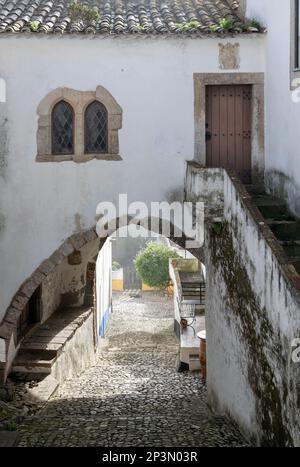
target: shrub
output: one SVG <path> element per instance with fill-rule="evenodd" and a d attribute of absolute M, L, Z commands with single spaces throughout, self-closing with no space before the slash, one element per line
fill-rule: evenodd
<path fill-rule="evenodd" d="M 148 242 L 145 248 L 141 250 L 135 259 L 134 264 L 139 277 L 145 284 L 151 287 L 163 289 L 167 287 L 170 281 L 169 272 L 169 259 L 172 258 L 174 259 L 178 257 L 177 253 L 176 253 L 166 246 L 152 242 Z"/>

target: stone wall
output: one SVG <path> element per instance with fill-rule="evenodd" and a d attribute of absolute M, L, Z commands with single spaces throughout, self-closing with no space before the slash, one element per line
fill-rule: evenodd
<path fill-rule="evenodd" d="M 94 343 L 94 323 L 93 312 L 91 311 L 90 315 L 76 331 L 73 337 L 67 342 L 52 369 L 52 374 L 58 382 L 60 384 L 67 380 L 80 375 L 80 374 L 91 366 L 95 364 L 96 358 L 96 349 Z"/>
<path fill-rule="evenodd" d="M 74 261 L 75 255 L 72 254 L 46 276 L 42 284 L 42 322 L 46 321 L 52 313 L 61 307 L 68 306 L 80 306 L 84 304 L 87 265 L 94 257 L 98 255 L 99 249 L 99 239 L 97 239 L 79 249 L 81 250 L 76 251 L 76 261 Z"/>
<path fill-rule="evenodd" d="M 209 222 L 206 226 L 207 311 L 206 319 L 207 329 L 207 347 L 208 387 L 210 402 L 216 412 L 228 414 L 236 420 L 250 439 L 260 445 L 285 446 L 300 446 L 300 405 L 299 401 L 300 379 L 300 365 L 291 361 L 292 340 L 300 335 L 300 310 L 299 281 L 293 281 L 295 274 L 285 262 L 279 245 L 257 210 L 253 205 L 250 197 L 237 179 L 229 176 L 224 171 L 224 221 L 217 227 Z"/>
<path fill-rule="evenodd" d="M 204 203 L 205 213 L 205 219 L 218 217 L 223 215 L 224 201 L 224 170 L 217 168 L 207 168 L 200 166 L 197 162 L 190 161 L 187 165 L 187 170 L 185 187 L 186 193 L 186 200 L 193 202 L 199 201 Z"/>

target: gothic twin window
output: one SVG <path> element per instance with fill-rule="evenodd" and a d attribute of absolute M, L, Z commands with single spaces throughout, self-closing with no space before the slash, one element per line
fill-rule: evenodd
<path fill-rule="evenodd" d="M 78 163 L 84 163 L 93 160 L 119 161 L 123 159 L 119 153 L 119 131 L 122 127 L 122 109 L 112 95 L 103 87 L 99 85 L 95 91 L 79 91 L 64 87 L 55 89 L 48 93 L 39 104 L 37 111 L 38 116 L 37 135 L 37 162 L 61 162 L 72 161 Z"/>
<path fill-rule="evenodd" d="M 104 154 L 108 152 L 108 116 L 107 111 L 104 105 L 98 101 L 93 101 L 86 109 L 84 115 L 84 154 Z M 52 126 L 52 155 L 66 155 L 74 153 L 75 127 L 75 118 L 72 106 L 62 99 L 54 107 L 52 111 L 51 128 Z"/>

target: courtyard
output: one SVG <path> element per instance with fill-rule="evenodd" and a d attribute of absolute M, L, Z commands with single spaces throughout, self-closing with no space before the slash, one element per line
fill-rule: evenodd
<path fill-rule="evenodd" d="M 27 417 L 19 429 L 18 445 L 24 447 L 55 446 L 93 446 L 110 447 L 151 446 L 176 447 L 247 446 L 246 441 L 232 422 L 225 418 L 213 415 L 206 403 L 206 385 L 198 372 L 178 373 L 178 342 L 173 331 L 173 298 L 147 292 L 135 299 L 124 293 L 114 294 L 113 309 L 105 336 L 104 343 L 100 350 L 96 365 L 87 370 L 80 377 L 67 381 L 39 412 Z"/>

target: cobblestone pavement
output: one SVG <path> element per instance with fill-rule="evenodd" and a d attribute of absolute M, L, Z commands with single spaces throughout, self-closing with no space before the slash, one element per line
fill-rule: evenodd
<path fill-rule="evenodd" d="M 160 447 L 240 446 L 246 444 L 238 430 L 228 421 L 211 413 L 206 404 L 206 386 L 198 373 L 177 374 L 178 343 L 173 333 L 172 300 L 152 294 L 144 294 L 142 298 L 133 299 L 123 294 L 116 297 L 114 301 L 114 311 L 111 317 L 107 334 L 108 347 L 102 349 L 97 364 L 78 378 L 66 383 L 40 413 L 26 420 L 20 428 L 20 437 L 19 446 L 147 446 Z"/>

